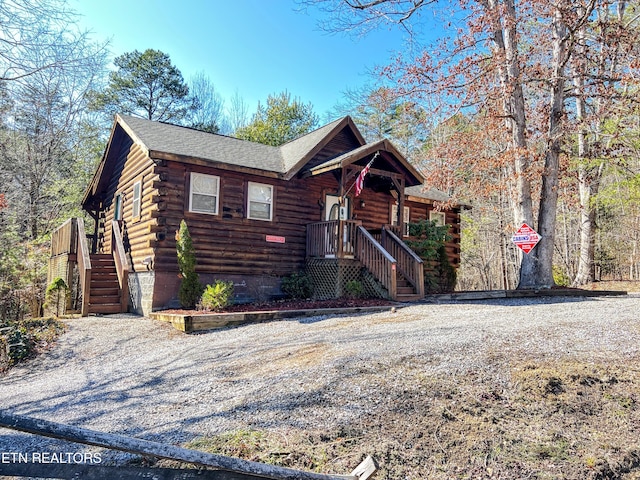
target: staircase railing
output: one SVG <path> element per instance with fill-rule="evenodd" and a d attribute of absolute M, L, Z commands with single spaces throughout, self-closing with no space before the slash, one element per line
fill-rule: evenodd
<path fill-rule="evenodd" d="M 129 289 L 128 284 L 129 264 L 127 259 L 119 224 L 115 219 L 112 223 L 112 253 L 114 258 L 120 289 L 121 312 L 126 312 L 128 307 L 128 293 Z"/>
<path fill-rule="evenodd" d="M 89 304 L 91 275 L 92 269 L 89 249 L 84 226 L 84 222 L 82 218 L 77 218 L 77 263 L 78 267 L 82 302 L 81 305 L 81 314 L 83 317 L 88 315 L 89 311 Z"/>
<path fill-rule="evenodd" d="M 394 257 L 382 247 L 364 227 L 358 226 L 357 231 L 355 256 L 370 272 L 387 290 L 391 299 L 397 300 L 397 279 L 396 275 L 397 263 Z"/>
<path fill-rule="evenodd" d="M 424 297 L 424 261 L 412 250 L 392 231 L 386 227 L 382 228 L 381 241 L 382 247 L 392 255 L 397 261 L 397 266 L 398 270 L 413 287 L 419 297 Z"/>

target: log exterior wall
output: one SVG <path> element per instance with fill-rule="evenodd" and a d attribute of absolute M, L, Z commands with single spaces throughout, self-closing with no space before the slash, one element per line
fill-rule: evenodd
<path fill-rule="evenodd" d="M 125 249 L 129 257 L 129 269 L 130 273 L 129 284 L 129 303 L 134 311 L 141 314 L 150 312 L 151 301 L 149 296 L 143 297 L 139 292 L 148 291 L 139 284 L 139 273 L 147 273 L 147 267 L 142 263 L 145 258 L 153 257 L 153 250 L 150 245 L 149 238 L 158 222 L 154 214 L 156 208 L 155 204 L 158 194 L 156 186 L 158 175 L 154 172 L 155 166 L 153 162 L 141 147 L 126 137 L 116 153 L 117 157 L 99 217 L 98 230 L 98 252 L 103 253 L 112 253 L 112 223 L 115 213 L 115 199 L 118 194 L 123 195 L 121 227 Z M 141 181 L 141 202 L 140 217 L 133 218 L 133 193 L 134 183 Z"/>
<path fill-rule="evenodd" d="M 115 214 L 115 199 L 119 193 L 123 198 L 121 227 L 130 264 L 129 284 L 130 304 L 136 312 L 146 314 L 153 310 L 178 306 L 177 297 L 179 284 L 175 234 L 183 218 L 187 223 L 197 255 L 197 270 L 203 283 L 211 283 L 216 279 L 234 281 L 237 299 L 256 300 L 279 294 L 280 278 L 304 269 L 306 257 L 306 225 L 324 220 L 326 195 L 338 195 L 340 187 L 340 171 L 336 170 L 314 176 L 304 176 L 311 167 L 359 146 L 358 139 L 348 132 L 339 133 L 324 146 L 297 176 L 287 181 L 270 172 L 260 175 L 251 173 L 246 167 L 236 169 L 231 165 L 213 166 L 200 159 L 159 154 L 151 158 L 146 150 L 120 130 L 109 152 L 110 170 L 104 184 L 100 186 L 100 197 L 98 231 L 98 250 L 103 253 L 111 253 L 111 224 Z M 391 208 L 398 198 L 389 180 L 367 178 L 362 194 L 356 198 L 353 189 L 349 194 L 352 218 L 361 221 L 366 229 L 374 230 L 391 223 Z M 192 172 L 220 177 L 218 211 L 217 215 L 189 212 L 190 176 Z M 273 189 L 273 216 L 271 221 L 247 219 L 248 182 L 271 185 Z M 457 211 L 447 211 L 447 223 L 453 225 L 452 240 L 446 247 L 453 265 L 459 265 L 459 216 Z M 406 201 L 412 222 L 427 218 L 433 203 Z M 133 218 L 133 199 L 134 183 L 141 182 L 141 212 L 138 218 Z M 283 243 L 268 241 L 268 236 L 284 239 Z M 346 188 L 356 180 L 353 176 Z"/>

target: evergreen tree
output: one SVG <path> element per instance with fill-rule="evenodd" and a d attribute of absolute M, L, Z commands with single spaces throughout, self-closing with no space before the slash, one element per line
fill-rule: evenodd
<path fill-rule="evenodd" d="M 123 54 L 114 60 L 114 64 L 118 69 L 110 73 L 108 87 L 102 92 L 96 93 L 92 106 L 93 110 L 99 110 L 112 115 L 119 113 L 134 115 L 156 121 L 163 121 L 179 123 L 195 108 L 195 103 L 193 98 L 189 96 L 189 87 L 185 82 L 179 69 L 172 64 L 169 56 L 158 50 L 148 49 L 143 52 L 135 51 Z"/>
<path fill-rule="evenodd" d="M 236 137 L 243 139 L 274 146 L 279 146 L 312 131 L 318 125 L 318 117 L 314 112 L 311 104 L 304 104 L 297 98 L 292 99 L 288 92 L 283 92 L 277 95 L 269 95 L 266 106 L 259 103 L 251 122 L 247 126 L 239 128 L 235 133 Z"/>

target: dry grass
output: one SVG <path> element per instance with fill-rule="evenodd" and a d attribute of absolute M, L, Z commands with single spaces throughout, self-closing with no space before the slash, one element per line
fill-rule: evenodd
<path fill-rule="evenodd" d="M 356 422 L 330 431 L 288 430 L 243 430 L 191 442 L 187 447 L 285 466 L 323 472 L 348 472 L 367 454 L 373 455 L 381 463 L 380 479 L 526 478 L 549 479 L 625 479 L 640 478 L 640 410 L 638 406 L 640 387 L 639 357 L 622 362 L 592 363 L 560 360 L 552 362 L 532 359 L 517 361 L 504 370 L 497 368 L 492 372 L 466 372 L 454 375 L 426 376 L 418 368 L 404 369 L 403 389 L 398 389 L 397 380 L 386 390 L 384 384 L 378 385 L 379 407 L 373 411 L 364 413 Z"/>

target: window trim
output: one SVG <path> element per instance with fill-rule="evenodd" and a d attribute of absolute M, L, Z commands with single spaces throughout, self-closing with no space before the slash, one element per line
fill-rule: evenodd
<path fill-rule="evenodd" d="M 114 197 L 114 210 L 113 215 L 114 220 L 119 221 L 123 220 L 123 210 L 124 196 L 122 192 L 117 192 Z"/>
<path fill-rule="evenodd" d="M 433 210 L 429 212 L 429 220 L 431 221 L 435 221 L 437 226 L 445 226 L 446 224 L 446 213 L 441 211 L 433 211 Z"/>
<path fill-rule="evenodd" d="M 275 189 L 274 185 L 257 182 L 247 181 L 247 192 L 246 213 L 247 219 L 253 220 L 268 221 L 273 221 L 274 217 Z M 271 197 L 269 205 L 269 218 L 252 217 L 251 214 L 251 186 L 269 187 L 271 191 Z M 256 202 L 259 203 L 265 203 L 263 202 Z"/>
<path fill-rule="evenodd" d="M 405 205 L 404 208 L 402 235 L 404 237 L 409 237 L 410 210 L 410 207 Z M 397 226 L 398 222 L 398 208 L 399 206 L 397 202 L 392 204 L 391 209 L 391 226 Z M 393 214 L 395 209 L 395 215 Z"/>
<path fill-rule="evenodd" d="M 208 215 L 219 215 L 220 208 L 219 207 L 220 201 L 221 179 L 219 176 L 213 175 L 197 172 L 190 172 L 189 183 L 189 212 Z M 215 211 L 198 210 L 193 208 L 193 200 L 194 190 L 193 192 L 194 178 L 198 176 L 211 178 L 216 180 L 216 194 L 200 193 L 195 194 L 207 196 L 215 197 Z"/>
<path fill-rule="evenodd" d="M 139 180 L 133 183 L 132 196 L 132 219 L 136 220 L 140 219 L 141 215 L 142 207 L 142 182 L 143 181 Z M 138 186 L 138 194 L 136 199 L 136 186 Z M 137 206 L 137 213 L 136 210 L 136 204 Z"/>

